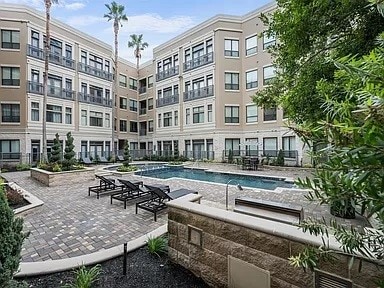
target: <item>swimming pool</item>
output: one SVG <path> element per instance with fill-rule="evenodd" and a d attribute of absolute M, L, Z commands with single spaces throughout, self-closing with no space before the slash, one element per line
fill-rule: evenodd
<path fill-rule="evenodd" d="M 166 162 L 150 163 L 141 163 L 131 162 L 130 165 L 135 166 L 139 169 L 137 170 L 146 169 L 155 169 L 162 168 L 166 167 L 163 165 L 167 164 Z M 104 168 L 106 170 L 113 171 L 117 171 L 117 168 L 122 165 L 111 165 Z"/>
<path fill-rule="evenodd" d="M 135 172 L 136 175 L 140 175 L 153 178 L 167 179 L 172 178 L 180 178 L 210 182 L 217 183 L 227 184 L 229 180 L 234 180 L 230 183 L 234 185 L 237 183 L 244 187 L 256 188 L 270 190 L 274 190 L 279 187 L 286 188 L 292 188 L 294 183 L 287 182 L 282 178 L 269 177 L 253 176 L 238 174 L 228 173 L 214 172 L 203 170 L 178 167 L 163 167 L 156 169 L 156 168 Z"/>

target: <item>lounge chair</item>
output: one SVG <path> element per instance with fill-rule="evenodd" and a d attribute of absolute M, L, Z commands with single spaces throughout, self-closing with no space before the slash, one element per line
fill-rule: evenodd
<path fill-rule="evenodd" d="M 88 196 L 90 196 L 92 191 L 92 193 L 96 193 L 97 197 L 98 200 L 100 195 L 101 194 L 106 193 L 111 194 L 109 193 L 120 192 L 124 192 L 127 188 L 123 185 L 119 185 L 115 183 L 114 179 L 110 179 L 103 177 L 105 176 L 96 175 L 96 177 L 100 179 L 100 183 L 96 186 L 92 186 L 88 188 Z"/>
<path fill-rule="evenodd" d="M 126 209 L 127 203 L 129 201 L 139 198 L 145 197 L 151 195 L 151 191 L 148 189 L 143 189 L 143 182 L 141 181 L 136 182 L 132 182 L 128 180 L 121 179 L 117 179 L 124 185 L 125 185 L 126 189 L 124 192 L 120 192 L 111 194 L 111 204 L 113 204 L 113 199 L 124 202 L 124 209 Z M 158 184 L 160 185 L 154 185 L 154 187 L 156 187 L 162 190 L 162 191 L 166 191 L 169 192 L 169 187 L 168 185 L 164 185 Z"/>
<path fill-rule="evenodd" d="M 83 157 L 82 160 L 83 163 L 89 165 L 94 163 L 90 160 L 91 159 L 87 157 Z"/>
<path fill-rule="evenodd" d="M 197 194 L 197 192 L 192 190 L 186 189 L 180 189 L 167 193 L 160 189 L 160 188 L 149 185 L 144 185 L 152 194 L 152 199 L 146 200 L 136 203 L 136 214 L 138 213 L 138 209 L 140 208 L 147 211 L 154 213 L 154 221 L 157 221 L 157 212 L 158 212 L 167 208 L 166 203 L 168 201 L 176 199 L 189 194 Z"/>
<path fill-rule="evenodd" d="M 118 161 L 124 161 L 124 156 L 118 155 L 116 156 Z"/>
<path fill-rule="evenodd" d="M 100 156 L 99 158 L 99 162 L 102 163 L 108 163 L 109 162 L 104 156 Z"/>

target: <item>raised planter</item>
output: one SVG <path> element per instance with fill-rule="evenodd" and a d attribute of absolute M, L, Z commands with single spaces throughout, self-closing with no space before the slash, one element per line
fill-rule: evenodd
<path fill-rule="evenodd" d="M 82 183 L 86 181 L 95 180 L 95 168 L 86 168 L 79 170 L 68 171 L 58 172 L 52 172 L 37 168 L 31 168 L 31 177 L 36 180 L 50 187 L 60 186 L 63 185 L 77 183 Z"/>

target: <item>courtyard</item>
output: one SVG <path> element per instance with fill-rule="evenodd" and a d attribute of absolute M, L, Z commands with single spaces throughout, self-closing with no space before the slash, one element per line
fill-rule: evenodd
<path fill-rule="evenodd" d="M 89 181 L 79 184 L 64 185 L 57 187 L 46 187 L 30 178 L 30 171 L 26 172 L 11 172 L 2 175 L 7 181 L 14 182 L 42 200 L 44 205 L 20 214 L 24 219 L 24 230 L 30 232 L 29 236 L 24 242 L 22 252 L 22 262 L 31 262 L 64 259 L 88 254 L 117 246 L 146 234 L 167 223 L 167 212 L 163 211 L 159 215 L 157 222 L 153 222 L 153 214 L 142 210 L 136 215 L 134 202 L 128 204 L 127 209 L 123 209 L 123 202 L 110 203 L 110 198 L 106 195 L 97 200 L 95 195 L 88 196 L 88 187 L 97 184 L 99 180 Z M 294 204 L 298 204 L 304 207 L 305 217 L 326 218 L 331 217 L 326 206 L 319 206 L 306 200 L 304 196 L 306 192 L 299 189 L 282 189 L 278 192 L 245 188 L 241 192 L 230 184 L 229 191 L 229 208 L 233 207 L 235 197 L 243 196 Z M 141 181 L 147 184 L 159 183 L 169 185 L 172 190 L 186 188 L 198 191 L 202 196 L 202 204 L 225 209 L 225 184 L 219 184 L 181 179 L 156 179 L 130 174 L 120 178 Z M 246 174 L 286 177 L 294 179 L 311 175 L 311 170 L 298 168 L 268 168 L 264 167 L 259 171 L 245 171 Z M 199 163 L 197 168 L 204 168 L 216 171 L 243 173 L 239 168 L 234 165 L 215 163 Z M 366 225 L 365 219 L 357 218 L 353 220 L 338 219 L 347 225 Z M 118 179 L 117 176 L 107 176 Z"/>

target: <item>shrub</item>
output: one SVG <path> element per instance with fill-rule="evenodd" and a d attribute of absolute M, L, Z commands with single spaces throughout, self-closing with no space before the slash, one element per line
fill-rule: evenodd
<path fill-rule="evenodd" d="M 119 172 L 132 172 L 137 170 L 139 169 L 135 166 L 128 166 L 122 165 L 118 167 L 117 170 Z"/>
<path fill-rule="evenodd" d="M 13 211 L 9 206 L 4 191 L 4 186 L 0 184 L 0 244 L 0 257 L 1 261 L 0 272 L 0 287 L 7 287 L 9 286 L 14 274 L 17 270 L 19 266 L 21 247 L 22 249 L 22 244 L 27 235 L 22 232 L 23 226 L 23 222 L 22 218 L 15 218 Z"/>
<path fill-rule="evenodd" d="M 52 163 L 59 163 L 61 159 L 61 155 L 62 151 L 61 144 L 59 139 L 59 135 L 60 134 L 56 133 L 55 138 L 53 141 L 53 145 L 51 149 L 50 157 L 49 162 Z"/>
<path fill-rule="evenodd" d="M 69 284 L 67 284 L 63 287 L 68 288 L 90 288 L 94 286 L 92 284 L 98 281 L 100 274 L 101 270 L 101 266 L 99 264 L 89 269 L 87 269 L 83 264 L 78 270 L 74 272 L 75 276 L 74 282 Z"/>
<path fill-rule="evenodd" d="M 284 166 L 284 155 L 283 150 L 280 149 L 278 152 L 278 153 L 276 161 L 276 165 L 280 166 Z"/>
<path fill-rule="evenodd" d="M 16 170 L 19 171 L 25 171 L 30 169 L 32 167 L 28 164 L 26 164 L 20 163 L 22 164 L 17 164 L 16 166 Z"/>
<path fill-rule="evenodd" d="M 232 164 L 233 162 L 233 153 L 231 149 L 230 149 L 228 153 L 228 163 Z"/>
<path fill-rule="evenodd" d="M 150 236 L 147 241 L 147 247 L 148 251 L 152 254 L 154 254 L 160 257 L 160 254 L 166 253 L 168 244 L 167 238 L 163 237 L 164 236 L 156 237 L 152 237 Z"/>
<path fill-rule="evenodd" d="M 130 160 L 130 153 L 128 140 L 125 140 L 124 151 L 124 160 L 123 165 L 127 167 L 129 166 Z"/>
<path fill-rule="evenodd" d="M 22 194 L 20 192 L 13 189 L 7 186 L 6 189 L 6 197 L 8 201 L 9 204 L 13 206 L 14 205 L 18 205 L 23 203 L 24 202 L 24 198 Z"/>
<path fill-rule="evenodd" d="M 52 171 L 55 172 L 61 172 L 62 170 L 62 168 L 60 164 L 56 163 L 52 166 Z"/>
<path fill-rule="evenodd" d="M 71 136 L 71 132 L 68 132 L 66 136 L 67 136 L 67 138 L 65 142 L 64 158 L 62 162 L 62 166 L 64 171 L 72 170 L 74 165 L 75 165 L 76 161 L 75 157 L 76 153 L 74 151 L 74 147 L 75 147 L 73 143 L 74 138 Z"/>

